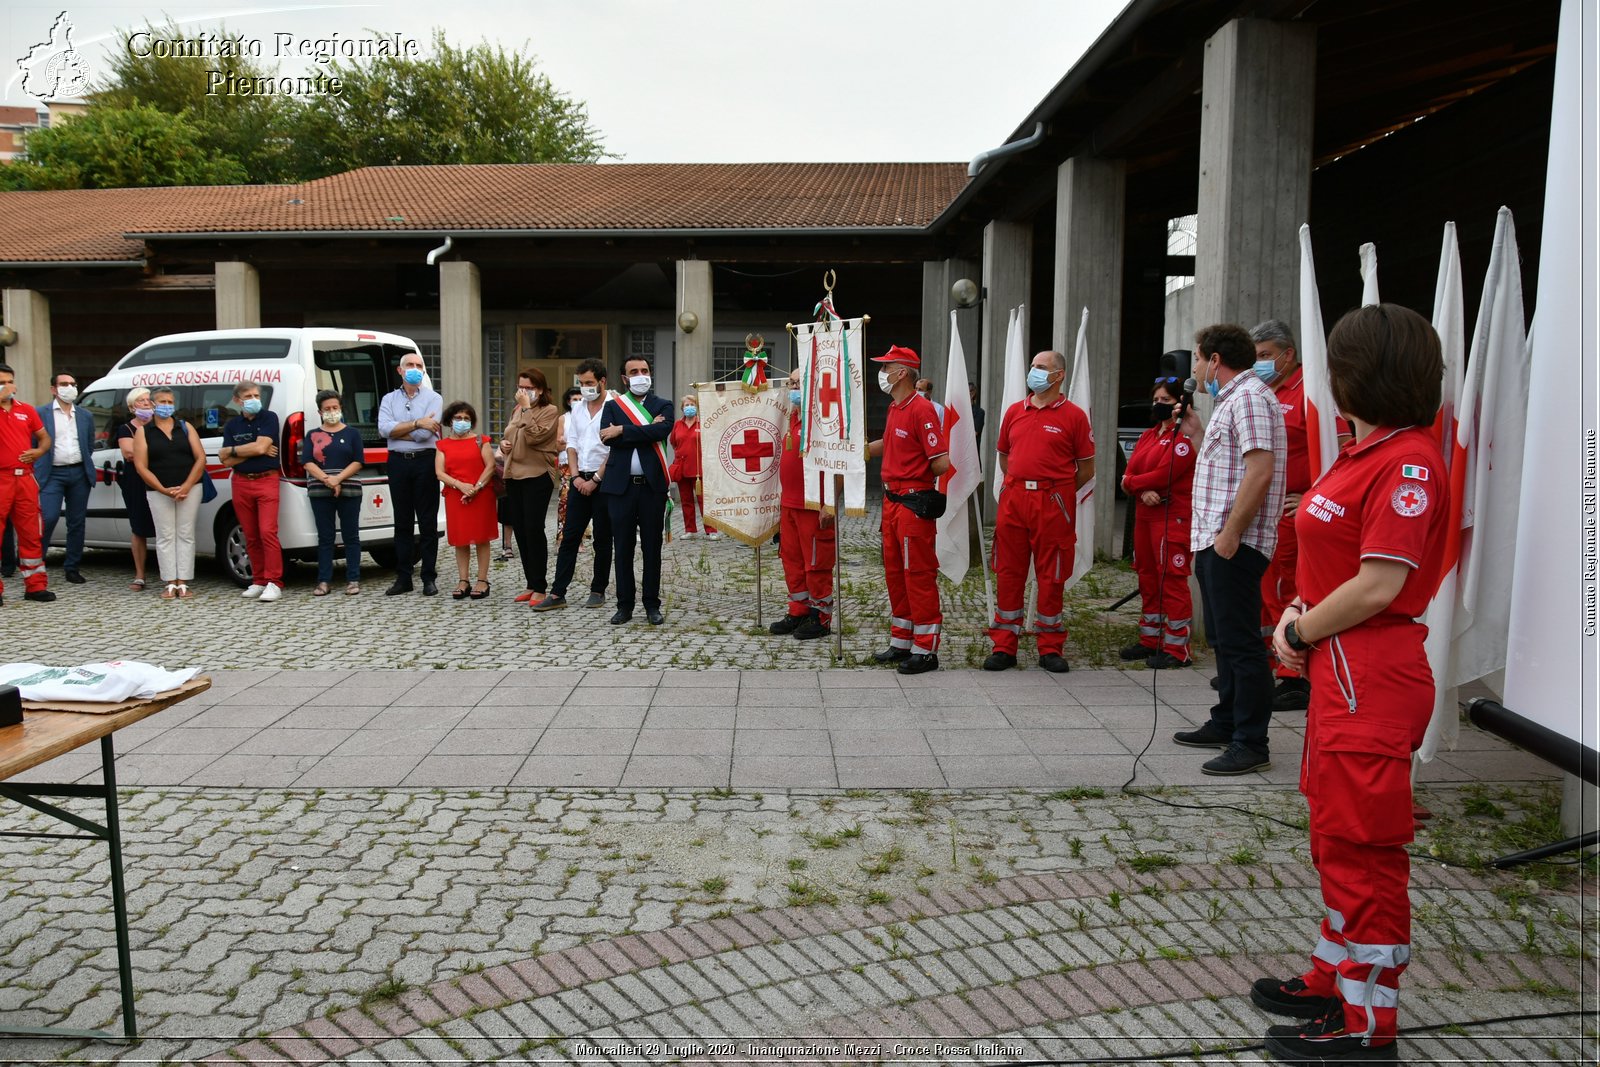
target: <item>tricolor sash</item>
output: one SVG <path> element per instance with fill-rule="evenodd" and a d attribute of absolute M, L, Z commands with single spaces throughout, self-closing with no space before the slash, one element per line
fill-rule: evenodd
<path fill-rule="evenodd" d="M 641 427 L 652 425 L 655 419 L 641 401 L 630 393 L 613 393 L 620 411 L 635 425 Z M 653 445 L 665 479 L 670 466 L 669 457 L 670 445 L 665 441 L 655 441 Z"/>

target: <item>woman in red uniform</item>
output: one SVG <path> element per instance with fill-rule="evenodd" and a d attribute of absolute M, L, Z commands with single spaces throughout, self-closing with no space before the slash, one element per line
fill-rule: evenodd
<path fill-rule="evenodd" d="M 445 504 L 447 541 L 454 546 L 459 580 L 452 599 L 485 599 L 489 594 L 490 545 L 497 533 L 498 521 L 494 493 L 485 491 L 494 473 L 494 448 L 489 437 L 473 434 L 476 418 L 475 409 L 468 402 L 456 401 L 445 407 L 441 419 L 449 432 L 437 441 L 436 472 L 442 485 Z M 474 548 L 477 554 L 478 574 L 476 583 L 469 581 L 469 566 Z"/>
<path fill-rule="evenodd" d="M 669 439 L 673 454 L 673 462 L 669 470 L 669 481 L 677 484 L 685 538 L 697 536 L 696 511 L 698 506 L 708 540 L 719 540 L 721 535 L 704 514 L 702 493 L 696 490 L 701 474 L 701 429 L 698 419 L 697 401 L 693 395 L 686 395 L 680 399 L 681 417 L 675 422 Z"/>
<path fill-rule="evenodd" d="M 1141 600 L 1140 641 L 1123 648 L 1119 653 L 1124 662 L 1142 659 L 1155 670 L 1189 665 L 1192 604 L 1188 582 L 1190 572 L 1189 527 L 1195 454 L 1192 442 L 1177 430 L 1178 377 L 1158 377 L 1152 393 L 1152 428 L 1142 435 L 1129 459 L 1121 485 L 1135 507 L 1135 539 L 1134 562 Z"/>
<path fill-rule="evenodd" d="M 1268 1028 L 1266 1047 L 1278 1060 L 1295 1063 L 1396 1061 L 1398 981 L 1410 958 L 1409 856 L 1404 847 L 1413 839 L 1410 757 L 1421 741 L 1434 703 L 1434 682 L 1422 647 L 1427 627 L 1416 622 L 1437 588 L 1446 532 L 1447 495 L 1440 451 L 1429 430 L 1440 402 L 1442 363 L 1439 339 L 1425 318 L 1399 305 L 1380 304 L 1347 313 L 1327 339 L 1333 399 L 1355 430 L 1355 439 L 1304 496 L 1295 522 L 1300 549 L 1296 578 L 1299 595 L 1284 612 L 1274 635 L 1275 650 L 1287 665 L 1308 672 L 1312 685 L 1300 786 L 1310 810 L 1310 850 L 1319 873 L 1326 913 L 1309 971 L 1289 980 L 1261 979 L 1251 998 L 1265 1009 L 1311 1021 Z"/>

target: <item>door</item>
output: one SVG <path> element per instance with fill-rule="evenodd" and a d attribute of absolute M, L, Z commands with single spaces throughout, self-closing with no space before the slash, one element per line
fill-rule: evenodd
<path fill-rule="evenodd" d="M 86 522 L 86 544 L 98 547 L 127 547 L 131 534 L 125 505 L 118 478 L 137 478 L 130 461 L 125 464 L 114 437 L 116 428 L 130 418 L 120 390 L 101 389 L 88 392 L 80 398 L 79 405 L 94 418 L 93 453 L 96 480 L 90 491 Z M 65 522 L 58 522 L 54 538 L 65 545 Z"/>

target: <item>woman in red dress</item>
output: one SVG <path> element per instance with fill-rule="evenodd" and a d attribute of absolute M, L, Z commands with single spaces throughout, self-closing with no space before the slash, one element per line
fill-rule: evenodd
<path fill-rule="evenodd" d="M 494 472 L 494 452 L 489 437 L 472 434 L 477 419 L 474 408 L 465 401 L 456 401 L 445 407 L 442 420 L 447 431 L 437 442 L 436 471 L 443 488 L 448 543 L 454 547 L 459 580 L 452 599 L 483 599 L 489 595 L 490 546 L 497 533 L 498 521 L 494 493 L 486 491 Z M 476 583 L 469 581 L 469 566 L 474 547 L 477 553 L 478 575 Z"/>
<path fill-rule="evenodd" d="M 686 395 L 680 399 L 681 416 L 673 425 L 670 441 L 674 456 L 668 478 L 678 486 L 685 538 L 697 536 L 696 511 L 698 505 L 708 539 L 720 539 L 720 534 L 704 514 L 702 494 L 696 491 L 696 483 L 702 474 L 701 461 L 701 434 L 696 399 L 693 395 Z"/>

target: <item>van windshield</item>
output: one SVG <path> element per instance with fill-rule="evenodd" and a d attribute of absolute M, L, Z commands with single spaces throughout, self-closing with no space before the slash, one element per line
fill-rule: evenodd
<path fill-rule="evenodd" d="M 324 341 L 314 346 L 317 391 L 331 390 L 340 394 L 345 423 L 358 429 L 366 447 L 384 447 L 386 443 L 378 432 L 377 421 L 378 409 L 382 396 L 398 383 L 389 368 L 398 363 L 398 349 L 375 342 L 359 343 Z"/>

